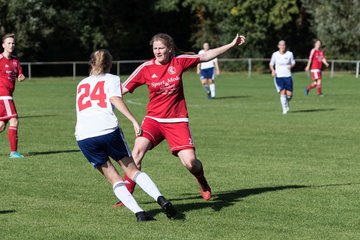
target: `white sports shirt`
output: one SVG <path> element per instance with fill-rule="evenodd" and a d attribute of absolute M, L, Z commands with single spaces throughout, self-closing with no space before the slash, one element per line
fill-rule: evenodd
<path fill-rule="evenodd" d="M 200 65 L 200 69 L 204 69 L 213 68 L 215 67 L 215 62 L 219 61 L 216 59 L 218 58 L 215 58 L 207 62 L 201 62 Z M 200 55 L 205 52 L 203 51 L 205 50 L 200 50 L 198 54 Z"/>
<path fill-rule="evenodd" d="M 274 66 L 275 64 L 275 71 L 276 77 L 291 77 L 291 71 L 289 67 L 289 65 L 291 65 L 295 64 L 295 62 L 293 54 L 291 51 L 287 51 L 283 54 L 282 54 L 278 51 L 273 53 L 271 58 L 270 65 Z"/>
<path fill-rule="evenodd" d="M 113 111 L 113 107 L 110 101 L 110 97 L 115 96 L 122 97 L 120 78 L 116 76 L 108 73 L 96 76 L 90 76 L 84 79 L 78 84 L 77 89 L 76 103 L 77 121 L 75 131 L 76 140 L 82 140 L 88 138 L 104 135 L 115 131 L 118 127 L 118 120 Z"/>

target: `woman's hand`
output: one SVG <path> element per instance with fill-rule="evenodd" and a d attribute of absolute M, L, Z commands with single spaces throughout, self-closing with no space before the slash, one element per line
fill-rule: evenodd
<path fill-rule="evenodd" d="M 136 136 L 141 136 L 142 134 L 142 129 L 136 120 L 135 122 L 134 120 L 133 125 Z"/>
<path fill-rule="evenodd" d="M 237 34 L 232 43 L 234 47 L 235 46 L 239 46 L 245 43 L 246 41 L 246 40 L 245 36 Z"/>

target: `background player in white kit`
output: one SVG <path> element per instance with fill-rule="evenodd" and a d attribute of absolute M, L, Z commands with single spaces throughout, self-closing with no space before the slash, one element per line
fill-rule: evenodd
<path fill-rule="evenodd" d="M 136 135 L 141 135 L 142 130 L 137 122 L 124 103 L 122 99 L 120 77 L 109 74 L 112 63 L 112 55 L 106 50 L 98 50 L 91 55 L 90 63 L 91 67 L 90 76 L 82 80 L 77 87 L 76 107 L 77 115 L 76 131 L 75 133 L 78 144 L 82 152 L 87 159 L 109 182 L 113 186 L 113 190 L 117 198 L 130 210 L 135 214 L 138 221 L 144 221 L 153 220 L 155 219 L 142 210 L 132 195 L 127 189 L 123 180 L 112 163 L 109 158 L 110 157 L 117 161 L 128 177 L 134 181 L 149 195 L 156 200 L 165 212 L 168 218 L 174 217 L 176 213 L 172 206 L 172 204 L 163 197 L 156 186 L 147 174 L 138 170 L 131 156 L 131 152 L 128 147 L 121 129 L 118 126 L 118 121 L 113 111 L 113 106 L 119 110 L 122 114 L 132 122 Z"/>
<path fill-rule="evenodd" d="M 207 62 L 202 62 L 197 65 L 197 74 L 200 74 L 200 77 L 201 83 L 206 92 L 209 99 L 215 98 L 216 94 L 215 81 L 215 74 L 218 75 L 220 74 L 220 71 L 217 58 L 215 58 Z M 203 49 L 199 51 L 198 55 L 202 54 L 210 49 L 209 45 L 206 41 L 203 45 Z"/>
<path fill-rule="evenodd" d="M 286 50 L 286 44 L 284 40 L 280 40 L 278 44 L 279 51 L 274 52 L 272 55 L 271 60 L 269 65 L 272 75 L 274 78 L 275 85 L 277 90 L 280 95 L 280 100 L 283 112 L 283 114 L 287 114 L 289 110 L 289 102 L 292 98 L 293 92 L 293 82 L 291 72 L 291 68 L 295 67 L 295 62 L 294 57 L 292 52 Z"/>

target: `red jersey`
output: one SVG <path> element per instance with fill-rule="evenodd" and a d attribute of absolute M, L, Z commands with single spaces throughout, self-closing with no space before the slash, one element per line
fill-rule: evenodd
<path fill-rule="evenodd" d="M 0 96 L 12 96 L 13 92 L 14 92 L 15 84 L 17 77 L 22 74 L 22 69 L 20 63 L 20 62 L 17 57 L 13 56 L 12 55 L 10 59 L 6 58 L 3 54 L 0 54 Z"/>
<path fill-rule="evenodd" d="M 312 49 L 310 53 L 310 55 L 309 59 L 311 62 L 311 70 L 321 70 L 322 68 L 322 62 L 325 57 L 323 51 L 320 50 Z"/>
<path fill-rule="evenodd" d="M 176 57 L 173 57 L 169 63 L 162 65 L 158 65 L 155 63 L 155 59 L 148 61 L 139 66 L 129 77 L 123 85 L 131 93 L 138 87 L 145 84 L 148 86 L 149 100 L 146 117 L 152 118 L 160 122 L 184 122 L 188 121 L 188 114 L 183 90 L 182 77 L 183 72 L 187 69 L 198 64 L 200 60 L 199 55 L 181 55 Z"/>

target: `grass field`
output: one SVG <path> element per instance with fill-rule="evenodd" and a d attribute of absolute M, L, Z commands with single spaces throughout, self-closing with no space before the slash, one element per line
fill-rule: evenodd
<path fill-rule="evenodd" d="M 195 73 L 185 73 L 184 78 L 185 91 L 198 157 L 203 161 L 208 180 L 213 190 L 213 199 L 208 202 L 201 200 L 195 180 L 170 153 L 165 142 L 149 153 L 143 161 L 143 170 L 151 176 L 166 197 L 170 199 L 181 214 L 178 220 L 168 220 L 153 201 L 138 188 L 134 194 L 141 206 L 155 216 L 158 222 L 137 223 L 131 212 L 124 208 L 113 209 L 111 205 L 117 201 L 110 188 L 98 172 L 93 170 L 79 151 L 73 134 L 75 122 L 75 89 L 79 79 L 61 78 L 34 79 L 17 85 L 15 96 L 19 117 L 19 151 L 25 155 L 24 159 L 12 160 L 8 158 L 7 132 L 1 133 L 0 146 L 0 239 L 214 239 L 360 239 L 360 181 L 359 177 L 360 167 L 360 128 L 359 79 L 347 74 L 338 74 L 331 80 L 326 72 L 324 78 L 324 97 L 318 97 L 315 90 L 305 97 L 302 89 L 310 81 L 304 73 L 294 74 L 295 93 L 289 114 L 282 115 L 279 99 L 269 75 L 255 74 L 250 80 L 245 73 L 229 73 L 221 75 L 217 81 L 217 100 L 207 100 Z M 147 100 L 146 88 L 140 88 L 134 94 L 125 96 L 129 106 L 140 122 L 144 116 Z M 134 136 L 130 123 L 119 115 L 129 145 L 133 146 Z"/>

